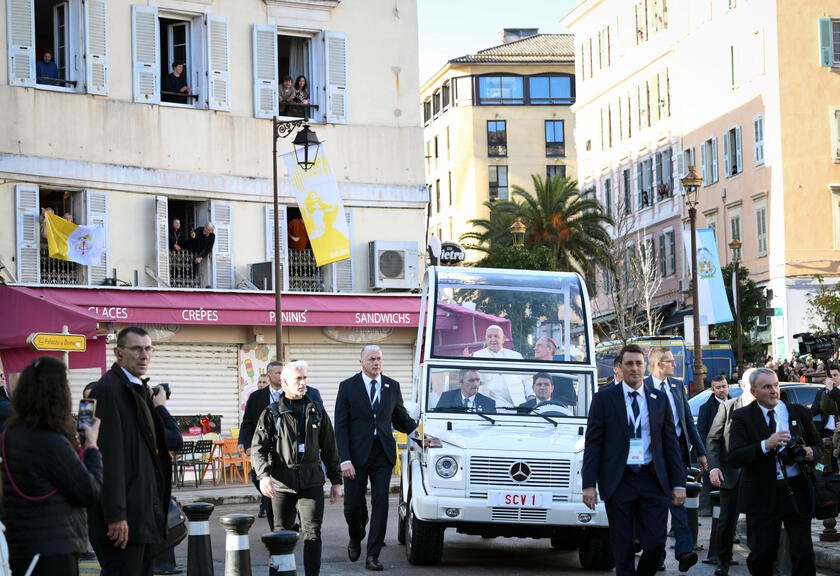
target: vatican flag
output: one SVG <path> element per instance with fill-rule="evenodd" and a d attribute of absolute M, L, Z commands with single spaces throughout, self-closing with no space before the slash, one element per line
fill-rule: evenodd
<path fill-rule="evenodd" d="M 104 230 L 101 224 L 90 226 L 77 225 L 57 216 L 53 212 L 45 211 L 45 228 L 49 251 L 49 256 L 52 258 L 76 262 L 83 265 L 100 265 L 102 254 L 104 250 Z"/>

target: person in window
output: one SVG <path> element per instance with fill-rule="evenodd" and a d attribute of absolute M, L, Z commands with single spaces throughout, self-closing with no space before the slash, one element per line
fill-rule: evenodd
<path fill-rule="evenodd" d="M 532 386 L 535 397 L 518 406 L 525 408 L 533 408 L 544 402 L 552 401 L 552 394 L 554 390 L 554 386 L 551 375 L 547 373 L 541 372 L 534 375 Z"/>
<path fill-rule="evenodd" d="M 172 72 L 165 77 L 164 86 L 164 91 L 173 93 L 186 94 L 192 93 L 192 89 L 188 84 L 186 75 L 184 73 L 184 63 L 180 61 L 175 61 L 172 65 Z M 161 99 L 165 102 L 179 103 L 184 104 L 188 103 L 189 99 L 185 96 L 170 95 L 164 94 Z"/>
<path fill-rule="evenodd" d="M 209 222 L 202 227 L 198 227 L 190 231 L 190 238 L 187 242 L 187 249 L 195 254 L 193 267 L 195 276 L 198 276 L 200 263 L 211 253 L 215 243 L 214 224 Z"/>
<path fill-rule="evenodd" d="M 301 75 L 296 78 L 294 83 L 292 101 L 301 104 L 310 104 L 308 82 L 305 76 Z M 289 109 L 290 110 L 289 115 L 293 116 L 308 117 L 308 108 L 303 106 L 290 106 Z"/>
<path fill-rule="evenodd" d="M 295 89 L 292 84 L 292 77 L 287 75 L 282 78 L 282 84 L 279 89 L 279 99 L 280 103 L 279 112 L 281 116 L 292 116 L 293 108 L 297 108 L 289 104 L 293 103 L 295 93 Z"/>
<path fill-rule="evenodd" d="M 169 240 L 168 242 L 170 251 L 179 251 L 183 249 L 185 245 L 185 241 L 184 234 L 181 228 L 181 221 L 177 218 L 172 221 L 172 226 L 169 233 Z"/>
<path fill-rule="evenodd" d="M 309 238 L 303 220 L 300 218 L 294 218 L 289 222 L 288 231 L 289 244 L 292 249 L 301 251 L 305 249 L 309 241 Z"/>
<path fill-rule="evenodd" d="M 515 373 L 491 373 L 482 378 L 482 392 L 496 401 L 497 405 L 509 407 L 517 406 L 534 397 L 530 382 Z M 491 325 L 485 331 L 485 347 L 473 353 L 473 358 L 489 358 L 522 359 L 522 355 L 518 352 L 503 347 L 505 336 L 502 328 L 497 325 Z"/>
<path fill-rule="evenodd" d="M 36 71 L 37 83 L 47 85 L 59 85 L 59 83 L 48 80 L 49 79 L 59 79 L 59 70 L 57 65 L 53 58 L 53 53 L 51 49 L 46 49 L 43 54 L 41 60 L 36 63 Z"/>
<path fill-rule="evenodd" d="M 495 413 L 495 401 L 479 392 L 479 386 L 481 382 L 481 376 L 478 370 L 461 369 L 459 375 L 459 380 L 460 388 L 446 391 L 441 396 L 435 408 L 455 408 L 462 407 L 466 411 L 474 412 L 476 411 Z"/>

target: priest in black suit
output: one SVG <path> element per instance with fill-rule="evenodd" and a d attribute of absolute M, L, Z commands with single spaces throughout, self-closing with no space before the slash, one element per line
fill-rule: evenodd
<path fill-rule="evenodd" d="M 368 478 L 371 485 L 371 505 L 370 528 L 367 542 L 366 569 L 382 570 L 383 566 L 378 558 L 384 541 L 387 523 L 390 477 L 396 461 L 396 446 L 391 427 L 408 434 L 417 429 L 417 424 L 406 411 L 398 382 L 382 374 L 382 354 L 379 347 L 371 345 L 364 348 L 361 354 L 362 371 L 340 383 L 335 405 L 335 431 L 345 484 L 345 496 L 344 511 L 349 533 L 348 555 L 353 562 L 361 555 L 361 540 L 364 535 L 363 509 Z"/>
<path fill-rule="evenodd" d="M 481 376 L 478 370 L 461 369 L 459 375 L 459 382 L 460 388 L 446 391 L 441 396 L 435 408 L 462 408 L 466 411 L 474 411 L 495 413 L 495 401 L 492 399 L 478 392 L 481 381 Z"/>
<path fill-rule="evenodd" d="M 804 438 L 805 457 L 809 465 L 821 456 L 821 440 L 817 434 L 808 407 L 781 401 L 777 373 L 767 368 L 756 368 L 750 376 L 750 389 L 756 401 L 732 413 L 729 446 L 729 464 L 742 470 L 738 498 L 739 509 L 747 514 L 747 529 L 750 552 L 747 562 L 751 574 L 772 576 L 778 550 L 782 522 L 788 534 L 793 576 L 811 576 L 815 574 L 815 559 L 811 535 L 811 489 L 803 466 L 789 464 L 778 457 L 778 453 L 786 449 L 792 437 Z"/>

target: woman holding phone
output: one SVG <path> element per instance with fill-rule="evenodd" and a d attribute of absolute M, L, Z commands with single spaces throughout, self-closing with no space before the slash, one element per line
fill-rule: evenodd
<path fill-rule="evenodd" d="M 86 508 L 98 502 L 102 483 L 102 463 L 97 444 L 100 421 L 90 413 L 89 424 L 83 420 L 79 424 L 82 446 L 80 450 L 72 412 L 72 403 L 66 366 L 59 359 L 44 356 L 34 361 L 23 370 L 12 397 L 13 413 L 0 440 L 2 455 L 3 507 L 2 520 L 5 525 L 13 576 L 23 576 L 35 557 L 39 555 L 33 575 L 78 575 L 77 556 L 87 550 L 87 533 Z"/>

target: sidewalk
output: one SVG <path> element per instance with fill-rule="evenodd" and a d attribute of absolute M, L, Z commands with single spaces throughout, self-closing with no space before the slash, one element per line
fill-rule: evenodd
<path fill-rule="evenodd" d="M 815 564 L 818 569 L 822 569 L 840 572 L 840 541 L 834 542 L 823 542 L 819 540 L 819 535 L 823 532 L 824 528 L 823 521 L 819 520 L 812 520 L 812 526 L 811 531 L 815 556 Z M 790 561 L 787 551 L 788 546 L 785 532 L 783 527 L 782 532 L 782 539 L 779 549 L 779 562 L 784 567 L 789 567 Z M 742 514 L 737 525 L 737 533 L 741 540 L 746 553 L 748 553 L 746 531 L 746 522 L 745 518 Z M 836 528 L 840 527 L 839 522 Z"/>

